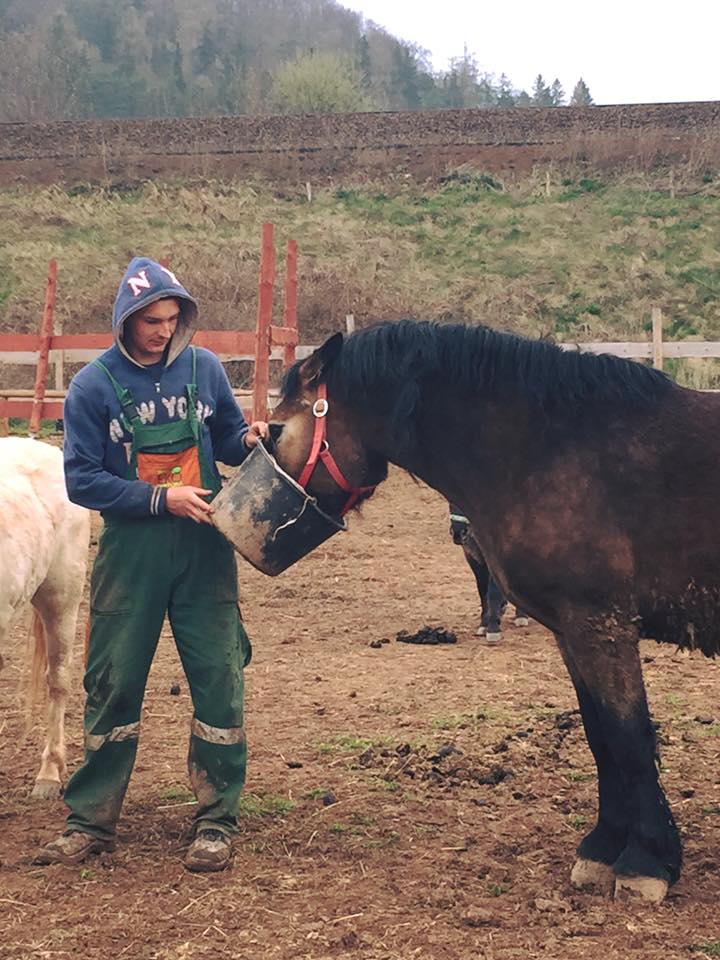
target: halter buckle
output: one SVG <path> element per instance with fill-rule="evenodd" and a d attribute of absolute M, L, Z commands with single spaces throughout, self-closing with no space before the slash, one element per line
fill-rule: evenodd
<path fill-rule="evenodd" d="M 317 418 L 321 418 L 326 416 L 329 409 L 329 405 L 327 399 L 323 398 L 319 398 L 315 400 L 312 409 L 313 415 Z"/>

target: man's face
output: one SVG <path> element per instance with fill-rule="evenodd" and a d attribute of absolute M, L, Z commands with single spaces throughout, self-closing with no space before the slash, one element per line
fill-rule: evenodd
<path fill-rule="evenodd" d="M 131 315 L 124 323 L 124 340 L 127 351 L 134 360 L 145 365 L 159 362 L 170 340 L 175 332 L 180 315 L 180 305 L 175 298 L 167 298 L 155 302 Z"/>

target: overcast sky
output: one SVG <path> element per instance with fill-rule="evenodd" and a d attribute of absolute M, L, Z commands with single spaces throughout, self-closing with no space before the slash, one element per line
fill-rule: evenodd
<path fill-rule="evenodd" d="M 548 84 L 557 76 L 569 96 L 579 76 L 586 80 L 596 104 L 720 100 L 720 0 L 602 0 L 596 3 L 579 0 L 554 0 L 544 3 L 533 0 L 515 0 L 487 3 L 477 0 L 339 0 L 344 6 L 359 12 L 402 39 L 413 42 L 429 51 L 434 69 L 446 69 L 449 58 L 462 55 L 464 43 L 476 57 L 482 71 L 507 74 L 515 88 L 529 91 L 539 72 Z"/>

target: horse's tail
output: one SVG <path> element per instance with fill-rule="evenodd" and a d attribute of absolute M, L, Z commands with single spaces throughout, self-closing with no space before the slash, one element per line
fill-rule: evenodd
<path fill-rule="evenodd" d="M 46 678 L 48 665 L 47 639 L 44 624 L 38 612 L 33 608 L 31 630 L 33 637 L 29 680 L 26 695 L 26 720 L 30 726 L 34 717 L 35 709 L 45 700 L 47 692 Z"/>

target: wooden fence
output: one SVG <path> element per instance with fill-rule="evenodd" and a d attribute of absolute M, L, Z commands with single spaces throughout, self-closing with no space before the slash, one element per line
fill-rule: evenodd
<path fill-rule="evenodd" d="M 54 314 L 57 289 L 57 263 L 53 259 L 49 265 L 43 318 L 39 334 L 0 333 L 0 363 L 31 364 L 37 367 L 34 390 L 0 389 L 0 434 L 7 433 L 9 418 L 28 418 L 30 436 L 38 435 L 41 419 L 61 419 L 64 395 L 64 363 L 89 362 L 113 344 L 112 333 L 63 334 L 54 330 Z M 266 419 L 268 410 L 268 388 L 270 359 L 278 358 L 288 365 L 294 361 L 298 344 L 297 319 L 297 243 L 290 239 L 287 246 L 282 325 L 272 324 L 273 298 L 276 267 L 272 223 L 263 226 L 257 318 L 255 331 L 197 331 L 193 338 L 193 344 L 213 350 L 221 360 L 249 360 L 255 363 L 252 391 L 235 391 L 240 404 L 249 399 L 252 405 L 243 411 L 248 419 Z M 55 388 L 47 388 L 48 370 L 52 363 L 55 367 Z"/>
<path fill-rule="evenodd" d="M 267 419 L 270 360 L 282 360 L 286 367 L 296 359 L 309 355 L 316 347 L 299 345 L 297 325 L 297 243 L 292 239 L 287 244 L 282 325 L 272 325 L 272 317 L 276 264 L 272 223 L 263 226 L 256 331 L 197 331 L 192 343 L 213 350 L 223 362 L 242 360 L 254 361 L 253 391 L 234 390 L 241 406 L 250 399 L 251 406 L 242 410 L 248 419 Z M 57 264 L 53 259 L 49 266 L 41 328 L 38 334 L 0 334 L 0 370 L 3 363 L 36 365 L 34 390 L 0 389 L 0 434 L 6 433 L 9 417 L 28 418 L 30 435 L 37 435 L 41 419 L 61 419 L 64 395 L 64 363 L 89 362 L 113 344 L 110 333 L 63 334 L 54 330 L 54 310 L 57 287 Z M 598 341 L 588 342 L 563 342 L 558 345 L 565 350 L 611 354 L 630 359 L 651 359 L 654 366 L 661 369 L 666 358 L 720 358 L 720 341 L 667 341 L 663 339 L 663 313 L 656 306 L 652 311 L 652 340 L 631 342 Z M 47 388 L 48 367 L 55 366 L 55 388 Z M 345 321 L 348 332 L 354 330 L 354 317 L 348 314 Z"/>

